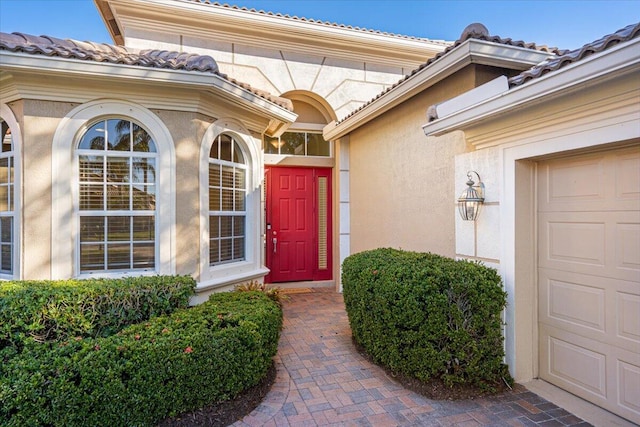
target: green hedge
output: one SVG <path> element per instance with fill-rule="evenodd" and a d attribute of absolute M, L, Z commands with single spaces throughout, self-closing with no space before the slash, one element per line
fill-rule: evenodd
<path fill-rule="evenodd" d="M 425 381 L 436 377 L 450 386 L 460 382 L 491 390 L 498 382 L 511 381 L 507 368 L 503 363 L 503 345 L 501 313 L 506 304 L 506 294 L 501 287 L 501 280 L 496 271 L 476 263 L 460 261 L 428 253 L 419 253 L 390 249 L 379 249 L 351 255 L 344 261 L 342 277 L 345 304 L 354 338 L 374 360 L 396 372 Z"/>
<path fill-rule="evenodd" d="M 264 377 L 276 352 L 283 314 L 278 305 L 260 292 L 214 294 L 207 303 L 193 308 L 178 310 L 171 315 L 156 317 L 140 324 L 133 325 L 110 337 L 74 339 L 30 347 L 19 356 L 9 360 L 0 377 L 0 426 L 152 426 L 167 417 L 198 408 L 215 401 L 225 400 L 256 384 Z"/>
<path fill-rule="evenodd" d="M 188 307 L 189 297 L 194 294 L 195 280 L 188 276 L 152 276 L 131 278 L 51 281 L 20 281 L 0 283 L 0 357 L 3 349 L 20 352 L 25 343 L 30 341 L 45 342 L 63 340 L 72 337 L 91 337 L 108 336 L 128 325 L 146 320 L 154 316 L 170 313 L 178 308 Z"/>

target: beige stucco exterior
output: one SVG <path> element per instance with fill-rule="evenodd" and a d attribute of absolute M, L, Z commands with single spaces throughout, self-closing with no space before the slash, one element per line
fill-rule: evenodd
<path fill-rule="evenodd" d="M 200 255 L 199 222 L 200 215 L 199 194 L 200 185 L 198 168 L 193 167 L 199 157 L 201 140 L 207 127 L 212 123 L 212 119 L 198 114 L 169 111 L 159 111 L 158 114 L 170 130 L 176 149 L 176 190 L 175 197 L 177 226 L 176 231 L 176 274 L 191 275 L 199 271 L 198 259 Z"/>
<path fill-rule="evenodd" d="M 56 102 L 35 102 L 30 100 L 24 101 L 22 110 L 23 136 L 23 170 L 28 172 L 23 175 L 22 195 L 23 205 L 23 235 L 22 254 L 24 276 L 33 279 L 49 279 L 51 270 L 51 243 L 47 236 L 51 236 L 51 209 L 52 205 L 51 190 L 51 146 L 50 142 L 61 119 L 72 107 L 70 103 Z"/>
<path fill-rule="evenodd" d="M 452 257 L 456 255 L 455 244 L 455 201 L 456 185 L 454 177 L 456 155 L 472 150 L 461 135 L 453 133 L 440 140 L 425 143 L 424 132 L 414 124 L 424 121 L 426 108 L 449 98 L 453 95 L 465 92 L 497 76 L 499 72 L 488 67 L 472 65 L 431 87 L 394 108 L 378 118 L 360 127 L 349 135 L 350 169 L 351 249 L 352 253 L 374 248 L 387 246 L 409 250 L 433 252 Z"/>

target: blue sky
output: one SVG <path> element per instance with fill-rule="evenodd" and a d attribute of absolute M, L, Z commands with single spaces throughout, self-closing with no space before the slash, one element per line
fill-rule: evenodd
<path fill-rule="evenodd" d="M 395 33 L 439 40 L 456 40 L 467 25 L 473 22 L 482 22 L 493 35 L 568 49 L 574 49 L 628 25 L 640 21 L 640 0 L 612 0 L 606 1 L 584 0 L 557 1 L 551 0 L 524 1 L 510 0 L 479 1 L 465 0 L 432 1 L 428 0 L 403 0 L 381 1 L 359 0 L 222 0 L 221 2 L 252 8 Z M 16 32 L 112 43 L 92 0 L 0 0 L 0 32 Z"/>

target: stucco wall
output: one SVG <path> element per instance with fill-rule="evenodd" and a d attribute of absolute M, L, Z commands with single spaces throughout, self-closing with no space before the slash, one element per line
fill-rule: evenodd
<path fill-rule="evenodd" d="M 429 106 L 474 87 L 476 79 L 473 67 L 468 67 L 450 78 L 435 85 L 350 134 L 350 251 L 354 253 L 378 247 L 394 247 L 410 250 L 433 252 L 453 257 L 455 253 L 455 194 L 458 184 L 455 180 L 455 156 L 469 150 L 461 133 L 452 133 L 436 140 L 425 137 L 421 127 L 426 121 L 426 111 Z"/>
<path fill-rule="evenodd" d="M 71 103 L 24 100 L 23 107 L 22 133 L 23 137 L 22 158 L 22 183 L 21 187 L 23 208 L 21 221 L 22 233 L 21 255 L 23 268 L 22 275 L 23 279 L 49 279 L 51 275 L 51 218 L 52 192 L 51 181 L 52 171 L 51 167 L 52 139 L 60 120 L 76 105 Z"/>
<path fill-rule="evenodd" d="M 176 152 L 176 192 L 175 196 L 176 212 L 176 252 L 175 257 L 177 274 L 194 275 L 198 280 L 200 249 L 199 245 L 200 241 L 199 232 L 200 227 L 199 180 L 200 174 L 199 167 L 200 143 L 207 128 L 214 120 L 205 116 L 192 113 L 169 111 L 155 111 L 168 128 L 172 136 Z"/>

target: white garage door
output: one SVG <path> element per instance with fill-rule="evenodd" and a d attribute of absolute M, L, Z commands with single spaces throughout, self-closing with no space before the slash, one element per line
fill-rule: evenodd
<path fill-rule="evenodd" d="M 539 164 L 538 175 L 539 352 L 541 378 L 634 422 L 640 424 L 640 145 L 631 147 L 546 161 Z"/>

